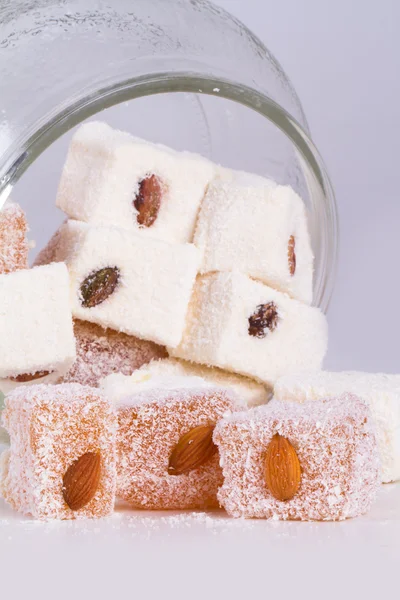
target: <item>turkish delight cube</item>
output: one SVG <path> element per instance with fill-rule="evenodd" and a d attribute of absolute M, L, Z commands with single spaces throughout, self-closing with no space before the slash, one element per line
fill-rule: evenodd
<path fill-rule="evenodd" d="M 249 378 L 219 369 L 172 358 L 163 358 L 146 363 L 132 375 L 128 376 L 116 373 L 104 378 L 99 384 L 106 394 L 109 389 L 121 396 L 130 394 L 135 388 L 140 377 L 198 377 L 215 386 L 232 390 L 236 393 L 237 403 L 246 408 L 267 403 L 272 395 L 272 388 Z"/>
<path fill-rule="evenodd" d="M 181 343 L 175 348 L 169 348 L 170 355 L 203 364 L 215 366 L 258 379 L 270 385 L 280 376 L 288 372 L 313 368 L 319 370 L 327 347 L 327 327 L 326 318 L 320 310 L 306 305 L 290 298 L 286 295 L 250 278 L 238 272 L 208 274 L 198 278 L 192 298 L 188 314 L 186 328 Z"/>
<path fill-rule="evenodd" d="M 120 377 L 131 375 L 134 371 L 153 360 L 167 357 L 166 348 L 152 342 L 117 332 L 111 329 L 105 329 L 95 324 L 75 319 L 74 326 L 74 331 L 76 342 L 77 357 L 72 367 L 61 381 L 68 383 L 74 382 L 94 387 L 98 387 L 100 380 L 114 373 L 118 373 Z"/>
<path fill-rule="evenodd" d="M 28 257 L 29 245 L 26 236 L 28 229 L 25 213 L 18 204 L 8 201 L 0 212 L 0 274 L 4 274 L 19 270 L 28 268 Z"/>
<path fill-rule="evenodd" d="M 2 417 L 4 425 L 10 436 L 10 451 L 3 461 L 0 489 L 5 500 L 16 510 L 40 520 L 100 517 L 108 515 L 113 511 L 116 485 L 116 439 L 117 420 L 114 408 L 97 390 L 77 384 L 37 385 L 17 388 L 6 397 L 6 405 Z"/>
<path fill-rule="evenodd" d="M 202 157 L 186 152 L 179 153 L 159 144 L 153 144 L 113 129 L 104 123 L 90 122 L 80 127 L 72 140 L 58 191 L 57 206 L 72 218 L 99 225 L 113 225 L 124 228 L 141 230 L 151 235 L 168 241 L 182 243 L 192 241 L 197 214 L 207 186 L 214 175 L 215 166 Z"/>
<path fill-rule="evenodd" d="M 224 482 L 218 494 L 219 500 L 230 515 L 234 517 L 305 520 L 340 520 L 361 515 L 367 512 L 375 499 L 380 483 L 380 464 L 374 425 L 367 405 L 356 396 L 344 395 L 338 398 L 326 399 L 301 405 L 273 400 L 265 407 L 258 407 L 246 412 L 227 417 L 215 426 L 214 439 L 219 448 L 224 477 Z"/>
<path fill-rule="evenodd" d="M 68 270 L 64 264 L 54 264 L 0 275 L 0 378 L 10 381 L 0 381 L 0 389 L 4 390 L 7 383 L 25 383 L 51 374 L 53 377 L 60 376 L 69 369 L 75 358 L 75 343 L 70 302 Z"/>
<path fill-rule="evenodd" d="M 268 179 L 262 186 L 263 179 L 249 176 L 245 178 L 243 174 L 231 180 L 221 179 L 215 180 L 209 187 L 201 208 L 197 225 L 194 242 L 202 252 L 201 272 L 228 271 L 236 269 L 307 304 L 312 303 L 313 255 L 308 231 L 306 210 L 303 202 L 290 186 L 272 185 Z"/>
<path fill-rule="evenodd" d="M 77 221 L 70 221 L 61 228 L 55 259 L 65 261 L 68 267 L 70 278 L 72 310 L 76 318 L 87 321 L 164 345 L 176 346 L 181 340 L 188 306 L 197 271 L 199 258 L 197 249 L 191 244 L 174 244 L 144 236 L 139 233 L 112 227 L 93 227 Z"/>
<path fill-rule="evenodd" d="M 126 396 L 111 396 L 117 407 L 119 424 L 117 445 L 118 455 L 117 495 L 136 508 L 153 509 L 192 509 L 218 506 L 217 491 L 222 482 L 222 476 L 217 450 L 212 440 L 212 435 L 216 422 L 226 413 L 236 409 L 234 393 L 207 384 L 199 378 L 172 377 L 168 378 L 151 378 L 137 383 L 137 389 Z"/>
<path fill-rule="evenodd" d="M 346 392 L 353 393 L 362 398 L 369 406 L 376 425 L 378 443 L 382 466 L 382 481 L 386 483 L 400 479 L 400 446 L 399 442 L 400 418 L 400 375 L 375 374 L 358 372 L 342 372 L 338 373 L 330 372 L 305 373 L 284 376 L 276 381 L 274 394 L 276 398 L 282 401 L 291 401 L 302 403 L 306 401 L 317 400 L 323 397 L 336 396 Z"/>

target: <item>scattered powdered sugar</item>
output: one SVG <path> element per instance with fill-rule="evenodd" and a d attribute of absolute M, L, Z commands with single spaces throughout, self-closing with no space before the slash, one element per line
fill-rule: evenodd
<path fill-rule="evenodd" d="M 274 400 L 266 407 L 255 408 L 245 413 L 233 414 L 217 424 L 213 439 L 219 447 L 223 466 L 224 482 L 218 494 L 219 500 L 228 512 L 235 517 L 241 516 L 274 519 L 329 520 L 340 520 L 361 515 L 368 511 L 377 494 L 380 481 L 380 464 L 375 429 L 367 405 L 354 395 L 345 394 L 338 398 L 310 402 L 301 406 L 293 403 L 284 403 Z M 302 473 L 299 491 L 290 501 L 282 502 L 272 497 L 266 485 L 264 475 L 264 459 L 266 450 L 275 432 L 287 438 L 294 448 L 299 459 Z"/>
<path fill-rule="evenodd" d="M 131 336 L 87 322 L 75 320 L 74 325 L 74 332 L 76 340 L 76 346 L 77 358 L 69 372 L 64 376 L 62 381 L 66 383 L 75 382 L 95 387 L 99 385 L 100 380 L 115 372 L 121 375 L 130 375 L 138 368 L 154 359 L 162 358 L 167 355 L 165 348 L 154 343 Z"/>

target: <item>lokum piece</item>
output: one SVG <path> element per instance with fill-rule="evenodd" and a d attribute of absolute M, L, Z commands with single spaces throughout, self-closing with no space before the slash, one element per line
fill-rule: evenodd
<path fill-rule="evenodd" d="M 69 369 L 75 358 L 75 344 L 69 295 L 69 280 L 67 268 L 64 264 L 54 264 L 20 271 L 0 276 L 0 378 L 8 381 L 0 381 L 0 389 L 4 391 L 10 385 L 27 383 L 48 376 L 59 377 Z"/>
<path fill-rule="evenodd" d="M 237 272 L 209 274 L 198 278 L 191 301 L 184 334 L 181 342 L 178 347 L 169 349 L 170 355 L 203 364 L 215 366 L 247 376 L 256 378 L 268 384 L 273 384 L 276 379 L 285 373 L 307 369 L 320 369 L 327 346 L 327 325 L 326 318 L 320 310 L 291 299 L 286 295 Z"/>
<path fill-rule="evenodd" d="M 69 383 L 74 382 L 94 387 L 98 387 L 100 380 L 117 372 L 119 377 L 129 376 L 137 369 L 155 359 L 165 358 L 167 354 L 165 348 L 154 343 L 108 329 L 104 329 L 97 325 L 85 321 L 75 320 L 74 325 L 74 330 L 76 341 L 77 358 L 70 370 L 63 378 L 63 382 Z"/>
<path fill-rule="evenodd" d="M 2 460 L 2 469 L 0 489 L 5 500 L 16 510 L 40 520 L 102 517 L 111 514 L 114 506 L 116 482 L 116 450 L 115 441 L 117 422 L 115 411 L 111 404 L 96 390 L 76 384 L 36 385 L 16 389 L 6 397 L 6 406 L 2 416 L 3 423 L 10 436 L 10 451 Z"/>
<path fill-rule="evenodd" d="M 300 403 L 313 400 L 317 400 L 323 397 L 336 396 L 345 392 L 354 393 L 366 401 L 369 406 L 376 425 L 378 443 L 382 465 L 382 481 L 386 483 L 400 479 L 400 448 L 399 441 L 400 419 L 400 375 L 372 374 L 357 372 L 320 372 L 314 373 L 306 372 L 301 374 L 284 376 L 276 381 L 274 394 L 277 399 L 284 401 L 292 401 Z"/>
<path fill-rule="evenodd" d="M 222 474 L 217 450 L 211 439 L 215 424 L 226 413 L 236 409 L 236 401 L 233 392 L 207 384 L 199 378 L 177 377 L 147 379 L 137 384 L 137 389 L 128 396 L 114 398 L 118 412 L 118 460 L 117 495 L 136 508 L 155 509 L 192 509 L 218 506 L 217 491 L 222 482 Z"/>
<path fill-rule="evenodd" d="M 272 395 L 272 388 L 251 379 L 216 368 L 209 367 L 177 359 L 162 358 L 158 360 L 153 360 L 139 369 L 132 376 L 126 376 L 119 374 L 112 374 L 102 380 L 100 386 L 106 393 L 110 391 L 119 396 L 129 395 L 135 388 L 140 377 L 198 377 L 215 386 L 233 390 L 236 394 L 238 403 L 245 408 L 267 403 Z"/>
<path fill-rule="evenodd" d="M 80 127 L 72 140 L 58 191 L 57 206 L 72 218 L 99 225 L 113 225 L 124 228 L 139 230 L 168 241 L 181 243 L 192 241 L 197 214 L 207 186 L 214 175 L 215 168 L 213 164 L 202 157 L 186 152 L 179 153 L 159 144 L 153 144 L 116 130 L 101 122 L 90 122 Z"/>
<path fill-rule="evenodd" d="M 181 340 L 188 306 L 198 267 L 198 251 L 192 244 L 174 244 L 144 236 L 139 233 L 112 227 L 93 227 L 77 221 L 70 221 L 61 228 L 55 259 L 65 261 L 68 267 L 70 278 L 72 309 L 74 317 L 164 345 L 176 346 Z"/>
<path fill-rule="evenodd" d="M 220 502 L 232 517 L 307 520 L 340 520 L 361 515 L 368 511 L 376 496 L 381 478 L 379 457 L 374 424 L 367 405 L 357 397 L 347 394 L 338 398 L 309 402 L 303 405 L 272 400 L 268 405 L 228 417 L 218 423 L 214 433 L 214 440 L 219 448 L 223 468 L 224 482 L 218 494 Z"/>
<path fill-rule="evenodd" d="M 290 186 L 272 185 L 268 179 L 262 186 L 262 178 L 241 175 L 231 181 L 224 179 L 215 180 L 209 187 L 201 208 L 194 238 L 194 242 L 202 252 L 201 273 L 237 270 L 274 288 L 287 293 L 292 297 L 308 304 L 312 301 L 313 255 L 307 225 L 307 217 L 304 203 Z"/>
<path fill-rule="evenodd" d="M 18 204 L 8 201 L 0 211 L 0 274 L 4 274 L 28 268 L 28 257 L 29 245 L 26 236 L 28 229 L 25 213 Z"/>

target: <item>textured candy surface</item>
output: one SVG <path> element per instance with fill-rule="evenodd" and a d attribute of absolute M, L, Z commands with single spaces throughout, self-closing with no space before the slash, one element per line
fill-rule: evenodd
<path fill-rule="evenodd" d="M 272 185 L 268 179 L 261 185 L 262 179 L 248 176 L 247 180 L 242 176 L 231 181 L 216 180 L 209 187 L 201 208 L 194 238 L 194 242 L 202 252 L 202 261 L 201 272 L 228 271 L 236 269 L 245 274 L 308 304 L 312 301 L 313 256 L 307 225 L 307 219 L 305 207 L 300 197 L 288 186 Z"/>
<path fill-rule="evenodd" d="M 163 358 L 167 356 L 165 348 L 154 343 L 108 329 L 104 329 L 97 325 L 75 319 L 74 326 L 74 332 L 76 340 L 76 347 L 77 357 L 72 367 L 63 378 L 63 382 L 69 383 L 74 382 L 93 387 L 97 387 L 101 379 L 113 373 L 119 373 L 121 377 L 130 375 L 137 369 L 155 359 Z"/>
<path fill-rule="evenodd" d="M 159 144 L 152 144 L 116 130 L 101 122 L 90 122 L 80 127 L 72 140 L 60 183 L 56 205 L 72 218 L 99 225 L 113 225 L 124 228 L 139 230 L 147 235 L 173 242 L 183 243 L 192 241 L 197 214 L 208 183 L 214 176 L 215 168 L 213 164 L 202 157 L 186 152 L 179 153 Z"/>
<path fill-rule="evenodd" d="M 113 511 L 116 481 L 116 460 L 115 441 L 117 422 L 115 412 L 110 403 L 94 389 L 76 384 L 40 385 L 16 389 L 6 397 L 6 406 L 2 416 L 4 426 L 9 432 L 11 443 L 9 454 L 3 460 L 0 489 L 6 501 L 19 511 L 40 520 L 81 518 L 106 516 Z M 93 498 L 80 510 L 71 510 L 65 501 L 63 491 L 63 479 L 70 466 L 86 453 L 100 453 L 100 479 Z"/>
<path fill-rule="evenodd" d="M 69 281 L 67 267 L 63 264 L 54 264 L 0 275 L 0 378 L 6 378 L 27 375 L 33 375 L 39 372 L 57 372 L 59 377 L 68 370 L 75 358 L 75 343 L 69 294 Z M 0 389 L 4 388 L 0 380 Z"/>
<path fill-rule="evenodd" d="M 368 408 L 365 403 L 355 396 L 346 394 L 338 398 L 322 400 L 301 405 L 273 400 L 266 406 L 231 416 L 219 422 L 214 433 L 214 440 L 219 447 L 224 477 L 224 483 L 217 496 L 230 515 L 235 517 L 307 520 L 341 520 L 363 514 L 368 511 L 377 494 L 380 482 L 380 464 L 374 425 Z M 300 462 L 301 474 L 300 487 L 292 499 L 284 501 L 276 499 L 267 488 L 264 468 L 267 450 L 275 433 L 286 438 L 294 449 Z"/>
<path fill-rule="evenodd" d="M 327 325 L 326 318 L 319 309 L 310 307 L 293 299 L 259 282 L 254 281 L 244 275 L 237 272 L 219 273 L 198 277 L 192 298 L 182 341 L 178 347 L 169 349 L 169 355 L 204 364 L 216 366 L 231 371 L 256 378 L 268 384 L 273 384 L 278 377 L 288 372 L 320 368 L 327 348 Z"/>
<path fill-rule="evenodd" d="M 139 384 L 137 393 L 118 400 L 118 469 L 117 494 L 136 508 L 157 509 L 192 509 L 218 506 L 217 491 L 222 482 L 222 474 L 217 453 L 213 455 L 205 464 L 181 475 L 170 475 L 168 471 L 170 457 L 181 437 L 193 429 L 202 425 L 212 425 L 228 412 L 235 410 L 235 396 L 228 391 L 205 384 L 198 378 L 174 378 L 149 381 Z M 177 379 L 184 380 L 179 383 Z"/>
<path fill-rule="evenodd" d="M 164 345 L 176 346 L 182 337 L 188 305 L 197 271 L 199 258 L 198 250 L 191 244 L 173 244 L 145 236 L 140 233 L 111 227 L 94 227 L 75 221 L 70 221 L 61 228 L 55 259 L 65 261 L 69 269 L 72 307 L 74 317 Z M 116 273 L 116 278 L 108 277 L 110 273 Z"/>
<path fill-rule="evenodd" d="M 361 397 L 369 406 L 376 425 L 378 443 L 382 465 L 382 481 L 386 483 L 400 479 L 400 375 L 375 374 L 358 372 L 320 372 L 314 373 L 306 372 L 301 374 L 284 376 L 276 382 L 274 394 L 277 399 L 284 401 L 292 401 L 302 403 L 306 401 L 317 400 L 323 397 L 336 396 L 346 392 L 353 393 Z"/>
<path fill-rule="evenodd" d="M 132 377 L 115 374 L 103 379 L 102 386 L 104 390 L 110 389 L 120 396 L 129 395 L 135 387 L 137 383 L 137 378 L 141 376 L 160 377 L 169 377 L 173 376 L 184 377 L 198 377 L 213 385 L 233 390 L 237 396 L 237 402 L 245 408 L 267 403 L 272 395 L 272 388 L 245 377 L 240 376 L 217 368 L 208 367 L 177 359 L 165 358 L 158 360 L 153 360 L 148 364 L 144 364 Z"/>
<path fill-rule="evenodd" d="M 27 222 L 24 212 L 17 203 L 8 202 L 0 212 L 0 274 L 10 273 L 22 269 L 28 269 L 28 256 L 29 246 L 26 237 L 28 229 Z"/>

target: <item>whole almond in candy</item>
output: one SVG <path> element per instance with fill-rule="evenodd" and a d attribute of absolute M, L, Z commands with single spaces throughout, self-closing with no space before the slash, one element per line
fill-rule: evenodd
<path fill-rule="evenodd" d="M 119 282 L 120 274 L 118 267 L 107 267 L 91 273 L 80 286 L 81 302 L 82 306 L 88 308 L 92 308 L 104 302 L 115 290 Z"/>
<path fill-rule="evenodd" d="M 154 223 L 156 221 L 161 204 L 163 190 L 161 180 L 154 174 L 146 177 L 139 182 L 139 189 L 133 202 L 134 206 L 138 212 L 137 217 L 138 224 L 145 227 L 151 227 Z"/>
<path fill-rule="evenodd" d="M 22 374 L 9 378 L 13 381 L 20 383 L 24 383 L 34 381 L 44 377 L 50 374 L 52 372 L 48 371 L 39 371 L 32 374 Z"/>
<path fill-rule="evenodd" d="M 295 275 L 296 267 L 296 263 L 295 242 L 295 238 L 292 234 L 289 239 L 288 246 L 288 257 L 289 271 L 291 276 Z"/>
<path fill-rule="evenodd" d="M 265 338 L 268 332 L 273 332 L 277 327 L 279 319 L 278 309 L 274 302 L 270 302 L 266 304 L 259 305 L 254 313 L 248 319 L 249 323 L 248 332 L 252 337 Z"/>
<path fill-rule="evenodd" d="M 66 503 L 72 510 L 79 510 L 88 504 L 95 495 L 99 485 L 101 473 L 101 463 L 100 454 L 96 452 L 87 452 L 70 465 L 63 478 L 63 496 Z"/>
<path fill-rule="evenodd" d="M 215 424 L 199 426 L 191 430 L 180 438 L 171 455 L 169 461 L 168 473 L 171 475 L 180 475 L 186 473 L 203 465 L 211 459 L 218 451 L 217 447 L 213 441 L 213 433 Z"/>
<path fill-rule="evenodd" d="M 301 469 L 299 460 L 296 452 L 292 445 L 287 438 L 283 437 L 275 433 L 266 451 L 264 468 L 265 482 L 270 492 L 277 500 L 284 501 L 292 499 L 298 491 L 301 480 Z"/>

